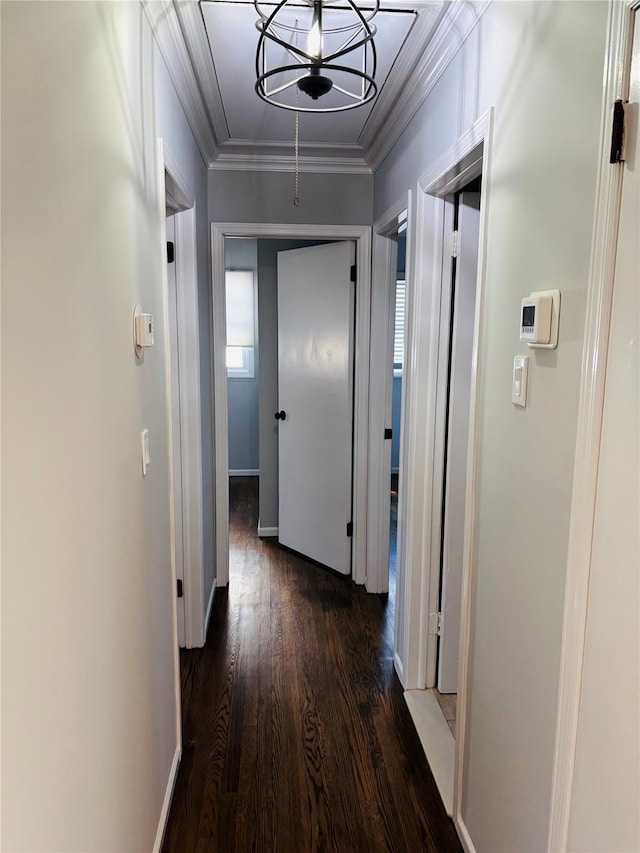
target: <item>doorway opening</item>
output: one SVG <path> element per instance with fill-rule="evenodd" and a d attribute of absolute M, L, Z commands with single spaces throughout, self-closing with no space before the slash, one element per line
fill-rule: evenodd
<path fill-rule="evenodd" d="M 353 321 L 352 242 L 225 237 L 226 354 L 228 417 L 229 501 L 230 517 L 239 512 L 257 512 L 257 537 L 274 540 L 316 562 L 344 574 L 350 574 L 351 558 L 347 525 L 351 520 L 353 400 Z"/>
<path fill-rule="evenodd" d="M 257 533 L 262 538 L 278 537 L 284 545 L 340 572 L 350 574 L 358 584 L 365 569 L 366 503 L 366 442 L 357 437 L 364 421 L 368 374 L 369 331 L 368 326 L 370 266 L 366 262 L 371 247 L 368 228 L 314 226 L 222 225 L 213 224 L 213 284 L 212 315 L 214 358 L 216 505 L 216 585 L 227 585 L 229 576 L 229 477 L 255 478 L 258 504 Z M 336 435 L 338 416 L 330 408 L 334 395 L 313 415 L 317 395 L 309 382 L 303 382 L 307 400 L 299 399 L 299 383 L 291 388 L 293 412 L 280 400 L 283 378 L 278 376 L 278 349 L 282 335 L 277 326 L 284 304 L 278 297 L 278 252 L 283 256 L 316 252 L 332 246 L 345 246 L 349 258 L 345 273 L 351 301 L 340 306 L 340 293 L 319 300 L 318 305 L 293 305 L 294 309 L 302 312 L 306 325 L 333 310 L 330 328 L 341 322 L 348 336 L 333 334 L 333 350 L 315 363 L 330 367 L 334 381 L 338 362 L 343 364 L 342 396 L 350 398 L 340 433 L 348 436 L 348 453 L 353 459 L 353 466 L 345 459 L 322 464 L 316 450 L 322 434 Z M 243 248 L 252 245 L 255 262 L 255 331 L 253 375 L 242 380 L 246 388 L 253 382 L 253 426 L 245 419 L 238 420 L 233 397 L 248 392 L 238 389 L 240 377 L 229 376 L 226 305 L 228 301 L 226 279 L 232 253 Z M 303 526 L 295 513 L 307 502 L 298 498 L 308 483 L 325 478 L 337 495 L 336 481 L 346 475 L 349 492 L 340 516 L 344 554 L 343 565 L 335 565 L 327 551 L 335 550 L 337 535 L 316 536 L 322 526 L 318 511 L 312 508 L 302 548 L 295 538 Z M 321 431 L 314 439 L 290 442 L 298 457 L 283 468 L 280 462 L 279 433 L 285 428 L 290 437 L 303 419 L 307 418 L 306 436 L 317 423 Z M 241 468 L 234 464 L 234 449 L 247 453 L 247 442 L 237 441 L 243 430 L 253 443 L 254 457 L 246 456 Z M 334 493 L 322 502 L 322 513 L 329 516 L 340 505 Z M 282 489 L 283 470 L 285 479 L 293 472 L 299 477 L 293 488 Z M 317 343 L 322 336 L 316 328 L 310 335 L 312 356 L 318 353 Z M 293 344 L 293 350 L 300 353 L 309 348 L 301 341 Z M 284 513 L 280 502 L 284 493 L 289 495 L 289 506 Z M 293 537 L 283 532 L 282 518 L 289 522 Z M 300 282 L 308 277 L 295 270 L 291 273 Z M 288 324 L 292 331 L 303 327 L 302 321 Z M 355 282 L 351 282 L 351 267 L 358 268 Z M 326 259 L 319 262 L 322 269 L 329 268 Z M 301 288 L 293 287 L 296 298 Z"/>
<path fill-rule="evenodd" d="M 393 291 L 393 346 L 392 361 L 391 424 L 390 499 L 388 574 L 388 593 L 391 606 L 395 610 L 395 598 L 398 544 L 398 509 L 400 486 L 400 442 L 402 431 L 402 390 L 405 361 L 406 284 L 407 214 L 405 210 L 398 219 L 396 272 Z"/>
<path fill-rule="evenodd" d="M 457 706 L 461 605 L 464 563 L 464 542 L 469 435 L 473 370 L 473 357 L 480 223 L 481 175 L 446 198 L 445 233 L 453 235 L 449 240 L 450 250 L 444 261 L 440 352 L 446 371 L 443 383 L 444 396 L 442 456 L 442 475 L 437 654 L 437 684 L 433 691 L 454 738 Z"/>

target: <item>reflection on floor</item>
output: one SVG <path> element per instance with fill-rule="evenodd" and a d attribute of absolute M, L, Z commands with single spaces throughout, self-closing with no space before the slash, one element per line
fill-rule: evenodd
<path fill-rule="evenodd" d="M 393 665 L 393 630 L 390 599 L 371 594 L 348 578 L 309 563 L 304 558 L 280 548 L 276 539 L 258 539 L 257 478 L 230 478 L 230 584 L 216 590 L 206 647 L 181 651 L 181 692 L 183 715 L 183 751 L 164 842 L 163 853 L 244 853 L 248 851 L 366 853 L 377 851 L 457 853 L 462 850 L 424 756 Z"/>
<path fill-rule="evenodd" d="M 456 718 L 457 694 L 442 694 L 434 687 L 434 694 L 452 733 L 455 738 Z"/>

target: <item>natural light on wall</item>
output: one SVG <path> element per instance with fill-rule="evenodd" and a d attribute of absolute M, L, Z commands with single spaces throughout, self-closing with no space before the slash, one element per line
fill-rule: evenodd
<path fill-rule="evenodd" d="M 255 299 L 254 274 L 252 270 L 226 270 L 226 318 L 227 340 L 226 358 L 227 376 L 235 378 L 254 378 L 255 317 L 254 313 Z"/>

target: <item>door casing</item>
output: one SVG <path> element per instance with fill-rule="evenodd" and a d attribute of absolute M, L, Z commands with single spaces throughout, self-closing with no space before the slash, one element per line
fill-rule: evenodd
<path fill-rule="evenodd" d="M 411 287 L 410 252 L 413 230 L 411 192 L 403 194 L 373 225 L 373 262 L 371 308 L 371 337 L 377 344 L 371 348 L 369 426 L 368 537 L 367 544 L 367 591 L 375 593 L 388 592 L 389 574 L 389 533 L 391 454 L 391 442 L 384 439 L 384 430 L 391 425 L 392 369 L 395 304 L 395 287 L 397 275 L 397 246 L 398 218 L 407 211 L 407 265 L 405 278 Z M 404 496 L 404 479 L 400 476 L 398 498 L 397 571 L 401 571 L 403 542 L 402 523 L 405 503 Z M 401 432 L 404 419 L 405 391 L 403 382 L 401 409 Z M 400 469 L 402 470 L 403 439 L 400 435 Z"/>
<path fill-rule="evenodd" d="M 188 648 L 203 646 L 214 593 L 213 587 L 206 608 L 204 602 L 203 509 L 200 361 L 195 195 L 166 145 L 159 139 L 159 160 L 163 173 L 162 213 L 163 231 L 165 220 L 165 197 L 169 195 L 175 208 L 175 267 L 177 302 L 177 321 L 180 451 L 174 454 L 172 438 L 170 448 L 171 494 L 171 524 L 175 525 L 173 484 L 174 476 L 182 476 L 182 553 L 183 561 L 184 645 Z M 172 432 L 170 356 L 167 348 L 168 424 Z M 168 325 L 168 286 L 165 280 L 165 297 L 164 316 Z M 176 538 L 172 529 L 172 548 L 175 552 Z M 166 253 L 165 233 L 161 250 Z M 172 558 L 175 584 L 175 553 Z M 167 325 L 165 339 L 169 338 Z"/>
<path fill-rule="evenodd" d="M 353 498 L 352 577 L 356 583 L 366 584 L 367 545 L 368 420 L 371 276 L 371 226 L 309 225 L 213 222 L 211 226 L 212 252 L 212 288 L 211 311 L 213 397 L 214 405 L 213 456 L 215 468 L 215 570 L 216 586 L 226 586 L 229 579 L 228 430 L 227 384 L 225 352 L 226 329 L 224 241 L 226 237 L 307 239 L 312 240 L 356 241 L 356 264 L 357 268 L 356 291 L 355 364 L 354 398 Z"/>

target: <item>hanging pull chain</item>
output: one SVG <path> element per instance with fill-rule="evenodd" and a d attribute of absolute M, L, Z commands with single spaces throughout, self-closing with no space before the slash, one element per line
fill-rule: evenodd
<path fill-rule="evenodd" d="M 295 120 L 294 143 L 294 152 L 295 174 L 294 190 L 293 205 L 298 207 L 300 203 L 299 192 L 299 114 L 298 110 L 299 98 L 299 88 L 297 84 L 299 76 L 299 71 L 297 68 L 296 73 L 295 96 Z M 298 47 L 298 19 L 296 19 L 294 27 L 295 31 L 295 46 Z"/>
<path fill-rule="evenodd" d="M 295 184 L 293 204 L 297 207 L 300 203 L 299 192 L 299 114 L 296 110 L 295 117 Z M 296 103 L 297 101 L 297 92 L 296 94 Z"/>

